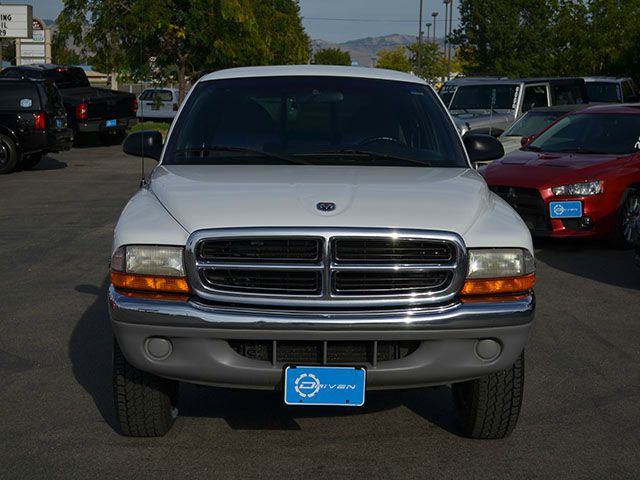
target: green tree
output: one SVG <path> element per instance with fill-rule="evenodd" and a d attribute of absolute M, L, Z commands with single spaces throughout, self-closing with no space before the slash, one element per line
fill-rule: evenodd
<path fill-rule="evenodd" d="M 575 75 L 609 74 L 630 75 L 640 80 L 640 56 L 637 52 L 637 46 L 640 39 L 640 2 L 636 0 L 485 0 L 481 2 L 472 0 L 460 0 L 460 28 L 455 31 L 452 40 L 458 45 L 460 59 L 465 73 L 504 74 L 514 76 Z"/>
<path fill-rule="evenodd" d="M 298 3 L 293 0 L 268 0 L 257 2 L 250 0 L 65 0 L 65 6 L 58 20 L 64 35 L 71 36 L 93 53 L 91 61 L 96 67 L 107 71 L 123 73 L 132 78 L 163 78 L 175 76 L 183 99 L 187 79 L 203 72 L 237 66 L 282 63 L 304 63 L 308 59 L 309 42 L 300 20 Z"/>
<path fill-rule="evenodd" d="M 550 61 L 549 54 L 552 49 L 552 19 L 556 10 L 556 0 L 484 0 L 480 2 L 471 0 L 460 0 L 459 10 L 460 16 L 460 28 L 455 31 L 452 39 L 459 47 L 459 55 L 466 73 L 481 73 L 508 74 L 516 76 L 553 75 L 553 61 Z"/>
<path fill-rule="evenodd" d="M 447 66 L 446 65 L 446 58 L 436 42 L 423 42 L 421 46 L 417 43 L 408 46 L 413 71 L 418 75 L 424 78 L 431 80 L 446 75 Z M 421 52 L 420 59 L 420 68 L 418 65 L 418 52 Z"/>
<path fill-rule="evenodd" d="M 83 59 L 81 54 L 67 46 L 67 41 L 59 31 L 53 33 L 52 44 L 52 60 L 54 63 L 66 65 L 75 65 L 83 63 Z"/>
<path fill-rule="evenodd" d="M 410 59 L 407 54 L 407 49 L 402 46 L 397 46 L 389 49 L 384 49 L 378 52 L 378 57 L 376 67 L 381 68 L 409 72 L 412 70 L 413 66 Z"/>
<path fill-rule="evenodd" d="M 348 66 L 351 65 L 352 60 L 349 52 L 342 50 L 338 48 L 325 48 L 317 51 L 314 56 L 314 60 L 316 64 L 329 65 L 344 65 Z"/>

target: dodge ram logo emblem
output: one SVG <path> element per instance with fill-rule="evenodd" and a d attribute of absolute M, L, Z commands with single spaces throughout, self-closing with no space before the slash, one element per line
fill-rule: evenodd
<path fill-rule="evenodd" d="M 323 212 L 330 212 L 335 210 L 336 206 L 336 204 L 332 202 L 320 202 L 316 204 L 316 208 L 320 211 Z"/>

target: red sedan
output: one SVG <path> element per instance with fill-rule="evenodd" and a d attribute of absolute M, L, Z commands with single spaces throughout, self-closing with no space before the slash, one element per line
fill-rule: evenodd
<path fill-rule="evenodd" d="M 609 237 L 617 246 L 628 246 L 632 239 L 632 225 L 640 213 L 640 104 L 632 105 L 594 105 L 565 116 L 551 125 L 524 147 L 492 163 L 481 172 L 491 189 L 509 203 L 521 216 L 534 235 L 560 237 Z"/>

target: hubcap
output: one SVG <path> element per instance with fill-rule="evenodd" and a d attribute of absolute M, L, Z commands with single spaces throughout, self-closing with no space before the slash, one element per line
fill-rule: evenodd
<path fill-rule="evenodd" d="M 0 142 L 0 167 L 4 166 L 4 165 L 8 162 L 9 158 L 8 152 L 5 144 Z"/>
<path fill-rule="evenodd" d="M 623 211 L 622 222 L 624 237 L 627 242 L 631 243 L 633 239 L 633 226 L 640 213 L 640 196 L 634 194 L 628 197 L 624 204 Z"/>

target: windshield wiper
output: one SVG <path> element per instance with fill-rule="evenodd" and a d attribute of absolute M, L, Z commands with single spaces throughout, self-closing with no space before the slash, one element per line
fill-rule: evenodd
<path fill-rule="evenodd" d="M 242 147 L 219 145 L 212 145 L 214 146 L 186 148 L 176 150 L 175 153 L 178 156 L 186 156 L 183 154 L 192 153 L 200 153 L 199 157 L 204 157 L 210 152 L 233 152 L 246 153 L 265 158 L 276 159 L 287 163 L 301 165 L 308 165 L 308 162 L 306 162 L 275 153 L 267 152 L 255 149 Z"/>
<path fill-rule="evenodd" d="M 556 152 L 561 153 L 570 153 L 589 154 L 609 154 L 606 152 L 601 151 L 582 148 L 573 148 L 571 149 L 565 149 L 559 150 Z"/>
<path fill-rule="evenodd" d="M 343 156 L 347 155 L 352 156 L 362 156 L 372 158 L 378 158 L 396 160 L 414 164 L 426 167 L 431 167 L 431 163 L 410 157 L 368 150 L 356 149 L 342 149 L 335 151 L 323 151 L 300 154 L 296 154 L 296 157 L 301 156 Z"/>

